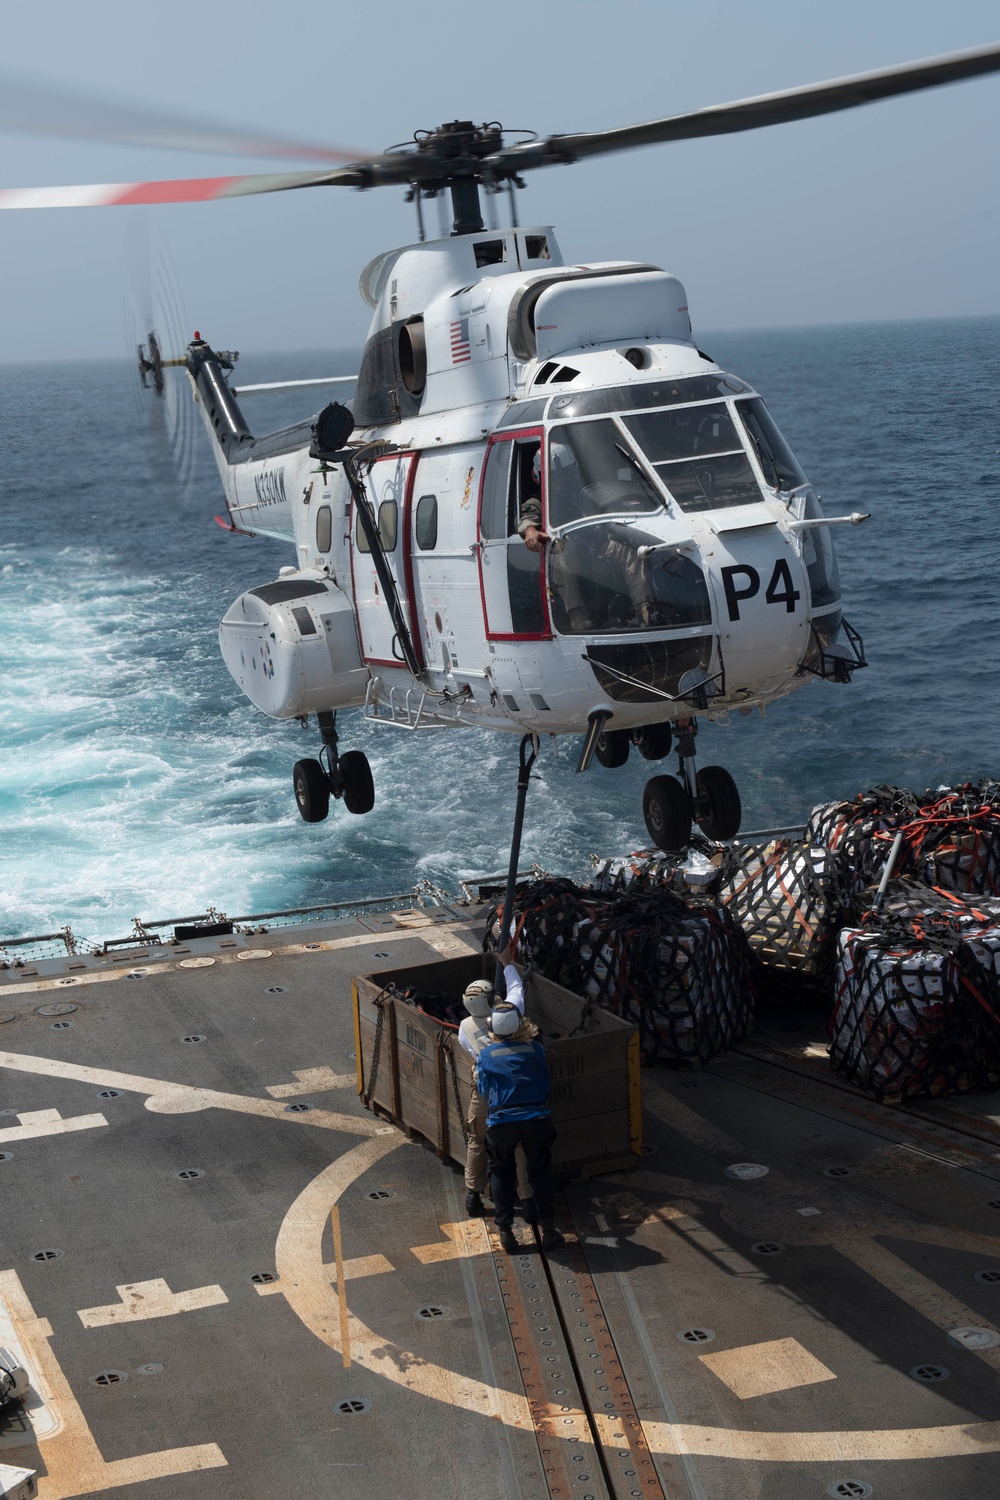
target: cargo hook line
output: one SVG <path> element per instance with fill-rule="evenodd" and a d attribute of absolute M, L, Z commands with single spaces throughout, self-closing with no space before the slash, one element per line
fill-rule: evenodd
<path fill-rule="evenodd" d="M 527 792 L 532 768 L 539 752 L 539 740 L 536 733 L 528 733 L 522 737 L 519 749 L 519 764 L 515 813 L 502 919 L 499 937 L 499 947 L 501 951 L 508 946 L 515 888 L 519 859 Z M 496 985 L 498 989 L 503 976 L 503 968 L 498 959 Z"/>

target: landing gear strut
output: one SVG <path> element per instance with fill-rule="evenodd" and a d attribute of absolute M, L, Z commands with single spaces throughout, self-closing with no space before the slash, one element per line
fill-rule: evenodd
<path fill-rule="evenodd" d="M 692 821 L 697 822 L 702 832 L 710 839 L 721 840 L 734 837 L 740 827 L 741 805 L 739 793 L 732 776 L 722 767 L 712 765 L 697 770 L 695 755 L 696 719 L 692 717 L 673 723 L 674 741 L 678 755 L 678 777 L 657 776 L 647 782 L 643 799 L 643 812 L 648 832 L 657 846 L 666 852 L 686 848 L 690 838 Z"/>
<path fill-rule="evenodd" d="M 317 715 L 324 744 L 318 759 L 302 759 L 293 767 L 293 783 L 296 801 L 301 817 L 308 822 L 318 822 L 327 818 L 331 795 L 337 799 L 342 798 L 348 811 L 354 814 L 365 814 L 373 809 L 375 798 L 373 778 L 367 757 L 360 751 L 348 751 L 340 755 L 335 713 L 327 711 Z"/>

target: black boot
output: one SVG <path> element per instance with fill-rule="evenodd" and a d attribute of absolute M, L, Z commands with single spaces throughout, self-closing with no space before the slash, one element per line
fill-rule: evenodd
<path fill-rule="evenodd" d="M 541 1221 L 541 1248 L 546 1251 L 553 1250 L 564 1244 L 564 1236 L 551 1219 Z"/>
<path fill-rule="evenodd" d="M 513 1232 L 512 1226 L 504 1226 L 499 1228 L 499 1238 L 502 1249 L 508 1254 L 513 1254 L 518 1252 L 521 1247 Z"/>
<path fill-rule="evenodd" d="M 465 1200 L 465 1209 L 468 1217 L 481 1217 L 483 1214 L 483 1202 L 480 1192 L 473 1190 L 467 1192 Z"/>

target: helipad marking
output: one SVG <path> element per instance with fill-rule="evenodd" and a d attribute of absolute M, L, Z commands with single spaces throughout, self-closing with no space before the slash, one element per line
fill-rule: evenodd
<path fill-rule="evenodd" d="M 320 1067 L 302 1070 L 293 1070 L 293 1076 L 296 1081 L 272 1086 L 266 1086 L 265 1090 L 273 1099 L 285 1099 L 316 1092 L 316 1093 L 349 1087 L 357 1088 L 356 1072 L 337 1074 L 327 1067 Z"/>
<path fill-rule="evenodd" d="M 864 1272 L 934 1325 L 946 1333 L 961 1327 L 976 1326 L 999 1332 L 993 1325 L 889 1250 L 871 1239 L 859 1240 L 840 1235 L 831 1240 L 835 1248 Z M 971 1352 L 995 1371 L 1000 1372 L 1000 1345 L 990 1348 L 969 1348 Z"/>
<path fill-rule="evenodd" d="M 228 1297 L 219 1285 L 211 1285 L 176 1293 L 171 1292 L 165 1278 L 116 1286 L 120 1299 L 119 1303 L 77 1311 L 78 1315 L 85 1328 L 96 1328 L 169 1316 L 228 1303 Z"/>
<path fill-rule="evenodd" d="M 952 1426 L 874 1430 L 762 1432 L 645 1420 L 643 1426 L 650 1449 L 665 1456 L 682 1454 L 773 1462 L 827 1462 L 960 1456 L 1000 1451 L 1000 1422 L 964 1423 Z M 350 1185 L 401 1143 L 398 1138 L 374 1137 L 352 1148 L 308 1184 L 291 1205 L 279 1230 L 275 1257 L 282 1293 L 301 1322 L 334 1352 L 341 1353 L 337 1300 L 326 1275 L 321 1254 L 328 1212 Z M 354 1315 L 349 1313 L 352 1361 L 414 1392 L 473 1413 L 490 1415 L 512 1427 L 534 1430 L 524 1393 L 493 1390 L 488 1384 L 436 1365 L 374 1333 Z M 614 1442 L 621 1421 L 594 1414 L 602 1442 Z M 481 1220 L 465 1227 L 472 1244 L 483 1231 Z"/>
<path fill-rule="evenodd" d="M 205 1444 L 137 1455 L 130 1458 L 106 1461 L 102 1456 L 70 1386 L 47 1342 L 53 1335 L 49 1322 L 36 1316 L 15 1270 L 0 1271 L 0 1311 L 4 1308 L 14 1327 L 32 1385 L 45 1403 L 41 1409 L 26 1407 L 38 1444 L 45 1444 L 41 1454 L 48 1474 L 38 1480 L 38 1500 L 67 1500 L 84 1494 L 104 1494 L 110 1490 L 148 1480 L 227 1466 L 227 1461 L 216 1444 Z"/>
<path fill-rule="evenodd" d="M 145 1107 L 155 1113 L 191 1113 L 213 1108 L 273 1118 L 283 1122 L 335 1130 L 357 1135 L 370 1135 L 376 1127 L 370 1118 L 317 1109 L 300 1114 L 287 1113 L 282 1102 L 220 1092 L 215 1090 L 122 1073 L 109 1069 L 85 1067 L 60 1060 L 0 1051 L 0 1068 L 84 1082 L 148 1095 Z M 107 1123 L 102 1116 L 89 1117 L 103 1124 Z"/>
<path fill-rule="evenodd" d="M 491 1248 L 487 1237 L 471 1248 L 464 1233 L 465 1225 L 461 1223 L 446 1223 L 440 1225 L 442 1233 L 446 1236 L 446 1240 L 411 1248 L 411 1253 L 421 1264 L 431 1264 L 460 1258 L 465 1256 L 490 1254 Z"/>
<path fill-rule="evenodd" d="M 56 1108 L 18 1113 L 19 1125 L 0 1129 L 0 1142 L 11 1142 L 69 1133 L 106 1126 L 108 1122 L 101 1113 L 63 1119 Z"/>
<path fill-rule="evenodd" d="M 345 1281 L 393 1272 L 395 1268 L 384 1255 L 376 1254 L 369 1256 L 348 1258 L 343 1261 L 343 1273 Z M 261 1297 L 271 1295 L 284 1291 L 279 1280 L 267 1283 L 255 1283 L 256 1290 Z M 336 1282 L 337 1268 L 334 1263 L 326 1263 L 323 1269 L 331 1283 Z"/>
<path fill-rule="evenodd" d="M 741 1400 L 836 1379 L 836 1375 L 810 1353 L 795 1338 L 784 1338 L 698 1356 L 700 1361 L 727 1386 Z"/>

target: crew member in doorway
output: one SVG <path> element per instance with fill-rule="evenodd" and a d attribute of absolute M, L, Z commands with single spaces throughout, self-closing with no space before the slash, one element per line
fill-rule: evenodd
<path fill-rule="evenodd" d="M 487 1100 L 478 1090 L 474 1066 L 472 1091 L 466 1121 L 467 1149 L 465 1172 L 466 1195 L 465 1206 L 468 1217 L 480 1217 L 483 1212 L 482 1195 L 486 1189 L 488 1177 L 485 1139 L 486 1133 Z M 458 1042 L 476 1062 L 481 1051 L 490 1041 L 488 1021 L 496 997 L 493 985 L 487 979 L 478 979 L 469 984 L 463 995 L 463 1003 L 468 1014 L 459 1025 Z M 503 966 L 508 1002 L 523 1016 L 525 1000 L 522 982 L 508 946 L 498 957 Z M 521 1216 L 527 1224 L 535 1224 L 537 1217 L 531 1187 L 527 1177 L 523 1148 L 516 1151 L 517 1190 L 521 1205 Z"/>
<path fill-rule="evenodd" d="M 503 1250 L 512 1254 L 520 1248 L 513 1231 L 514 1193 L 516 1176 L 515 1153 L 518 1145 L 524 1149 L 527 1171 L 542 1234 L 542 1249 L 551 1250 L 563 1243 L 563 1236 L 554 1224 L 554 1188 L 551 1153 L 555 1135 L 551 1117 L 549 1074 L 543 1045 L 538 1039 L 538 1030 L 513 1003 L 497 1001 L 490 1016 L 490 1040 L 479 1054 L 477 1071 L 478 1089 L 487 1101 L 486 1142 L 495 1220 Z"/>
<path fill-rule="evenodd" d="M 517 531 L 532 552 L 540 552 L 549 538 L 542 528 L 541 479 L 541 445 L 535 445 L 530 471 L 530 478 L 525 482 L 520 501 Z"/>
<path fill-rule="evenodd" d="M 614 523 L 574 530 L 556 540 L 549 552 L 549 583 L 553 604 L 557 607 L 556 626 L 561 632 L 584 633 L 596 629 L 647 628 L 670 621 L 661 619 L 661 605 L 655 596 L 649 566 L 638 554 L 639 544 L 656 540 Z M 529 471 L 526 456 L 521 470 L 517 530 L 530 552 L 541 553 L 552 538 L 542 529 L 541 444 L 535 444 Z M 571 515 L 581 509 L 575 493 L 584 488 L 580 468 L 566 442 L 550 440 L 550 483 L 563 494 L 562 509 Z M 597 520 L 605 511 L 614 514 L 659 504 L 657 497 L 631 493 L 636 487 L 622 481 L 610 486 L 587 485 L 589 513 Z M 607 603 L 626 597 L 631 603 L 632 619 L 608 617 Z"/>

